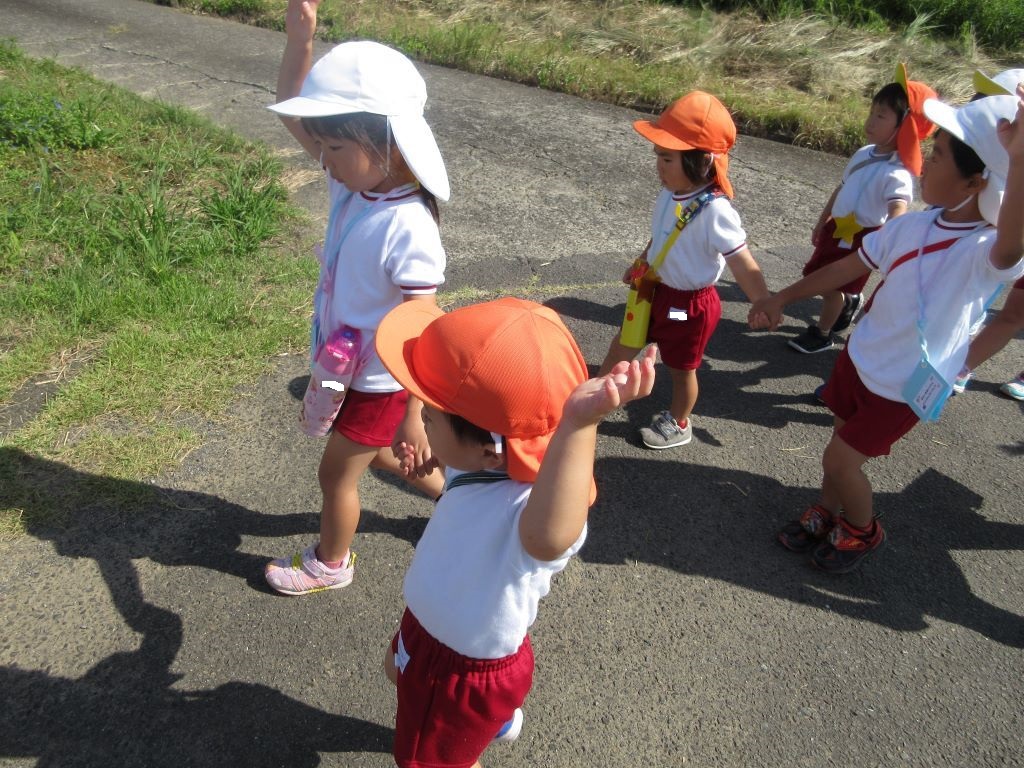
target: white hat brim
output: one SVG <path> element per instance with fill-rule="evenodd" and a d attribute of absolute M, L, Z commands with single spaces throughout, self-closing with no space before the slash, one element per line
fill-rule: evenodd
<path fill-rule="evenodd" d="M 924 103 L 924 112 L 926 117 L 939 128 L 951 134 L 961 141 L 965 140 L 964 130 L 957 116 L 958 109 L 936 99 L 926 99 Z"/>
<path fill-rule="evenodd" d="M 450 185 L 443 159 L 432 132 L 423 116 L 407 114 L 389 117 L 394 139 L 399 148 L 406 163 L 419 182 L 436 197 L 444 202 L 450 198 Z"/>
<path fill-rule="evenodd" d="M 312 118 L 348 114 L 366 111 L 362 105 L 340 100 L 336 101 L 330 101 L 299 96 L 268 106 L 267 108 L 281 115 L 302 118 L 307 117 Z"/>

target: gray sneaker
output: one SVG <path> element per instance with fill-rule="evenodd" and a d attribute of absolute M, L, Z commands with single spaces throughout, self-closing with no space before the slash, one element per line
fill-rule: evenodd
<path fill-rule="evenodd" d="M 644 427 L 639 430 L 641 439 L 645 446 L 657 450 L 686 445 L 692 440 L 692 417 L 688 419 L 685 427 L 680 427 L 678 423 L 668 411 L 664 411 L 652 417 L 651 427 Z"/>

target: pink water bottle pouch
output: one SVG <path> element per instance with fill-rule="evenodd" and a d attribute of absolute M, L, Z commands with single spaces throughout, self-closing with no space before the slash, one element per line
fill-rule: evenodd
<path fill-rule="evenodd" d="M 303 400 L 299 421 L 303 433 L 312 437 L 322 437 L 330 432 L 358 367 L 358 359 L 361 346 L 361 335 L 358 329 L 346 325 L 332 333 L 317 355 Z"/>

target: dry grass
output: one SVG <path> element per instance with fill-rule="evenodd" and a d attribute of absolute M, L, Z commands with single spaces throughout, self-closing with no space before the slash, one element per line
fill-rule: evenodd
<path fill-rule="evenodd" d="M 948 99 L 957 102 L 969 96 L 971 71 L 978 67 L 992 72 L 1010 65 L 988 59 L 969 35 L 953 41 L 930 38 L 926 16 L 896 33 L 851 27 L 809 14 L 767 22 L 750 12 L 722 13 L 645 0 L 357 0 L 341 3 L 325 0 L 319 11 L 321 36 L 336 41 L 364 36 L 393 44 L 421 60 L 528 83 L 589 98 L 654 111 L 688 90 L 699 88 L 715 93 L 728 104 L 745 132 L 844 153 L 861 144 L 861 122 L 871 94 L 890 79 L 898 61 L 906 61 L 913 78 L 926 81 Z M 286 0 L 262 0 L 262 12 L 245 14 L 248 22 L 281 28 Z M 200 0 L 184 0 L 183 4 L 198 8 Z"/>

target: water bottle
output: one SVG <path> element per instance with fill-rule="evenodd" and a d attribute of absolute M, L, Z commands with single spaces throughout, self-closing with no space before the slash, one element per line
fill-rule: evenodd
<path fill-rule="evenodd" d="M 302 430 L 307 436 L 320 437 L 328 434 L 339 411 L 356 370 L 361 346 L 361 334 L 358 328 L 343 326 L 331 334 L 317 355 L 311 373 L 299 419 Z"/>
<path fill-rule="evenodd" d="M 338 329 L 329 337 L 317 356 L 315 368 L 323 381 L 334 381 L 347 387 L 353 376 L 361 348 L 361 334 L 359 329 L 346 325 Z"/>

